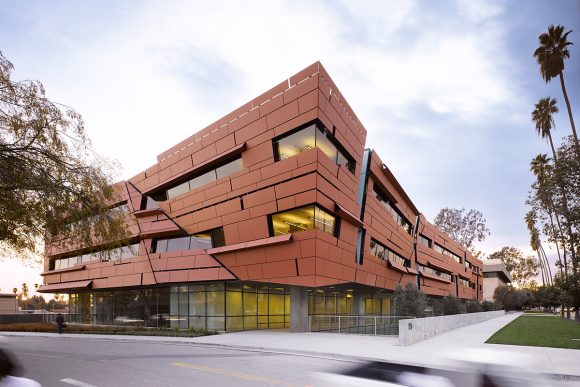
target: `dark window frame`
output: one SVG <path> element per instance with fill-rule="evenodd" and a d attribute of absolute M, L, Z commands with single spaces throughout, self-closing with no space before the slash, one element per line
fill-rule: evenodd
<path fill-rule="evenodd" d="M 411 259 L 406 258 L 401 255 L 390 248 L 383 243 L 374 238 L 371 237 L 371 239 L 369 245 L 369 253 L 375 257 L 386 261 L 389 257 L 388 256 L 384 257 L 380 257 L 373 254 L 371 251 L 370 244 L 374 243 L 379 246 L 381 246 L 384 250 L 389 252 L 394 255 L 400 259 L 402 259 L 404 262 L 403 266 L 406 267 L 410 268 L 411 266 Z M 397 263 L 401 263 L 399 262 L 397 261 Z"/>
<path fill-rule="evenodd" d="M 211 234 L 211 247 L 209 248 L 220 247 L 225 246 L 225 234 L 223 231 L 223 227 L 218 227 L 212 229 L 199 232 L 189 235 L 183 236 L 185 235 L 179 236 L 153 239 L 151 247 L 150 253 L 166 253 L 167 251 L 158 252 L 158 243 L 162 241 L 167 241 L 166 249 L 167 249 L 168 241 L 174 239 L 189 237 L 188 251 L 191 249 L 191 238 L 198 234 Z M 223 240 L 224 244 L 217 247 L 218 242 L 215 235 L 216 232 L 220 231 L 223 236 Z M 184 250 L 174 250 L 177 251 L 186 251 Z"/>
<path fill-rule="evenodd" d="M 354 158 L 336 138 L 333 132 L 324 126 L 324 125 L 319 119 L 315 119 L 273 138 L 272 143 L 275 162 L 282 161 L 279 152 L 278 142 L 281 140 L 308 128 L 313 125 L 315 126 L 315 148 L 316 146 L 316 135 L 318 130 L 322 131 L 327 139 L 337 150 L 337 159 L 333 160 L 339 167 L 338 160 L 338 154 L 340 153 L 347 161 L 345 167 L 351 174 L 355 175 L 357 162 Z"/>
<path fill-rule="evenodd" d="M 340 238 L 341 221 L 342 219 L 332 211 L 329 211 L 327 208 L 315 202 L 295 207 L 273 213 L 267 215 L 268 228 L 269 232 L 269 236 L 272 237 L 276 236 L 274 230 L 272 216 L 291 211 L 303 208 L 312 206 L 317 207 L 335 218 L 334 232 L 332 234 L 328 233 L 327 234 L 331 235 L 336 238 Z M 307 231 L 313 231 L 311 230 L 304 230 Z M 318 228 L 315 227 L 313 230 Z"/>
<path fill-rule="evenodd" d="M 412 236 L 413 234 L 413 226 L 411 222 L 407 218 L 396 206 L 396 202 L 392 199 L 391 199 L 390 195 L 384 192 L 385 190 L 375 181 L 373 181 L 373 195 L 375 199 L 379 201 L 384 208 L 386 206 L 381 203 L 382 202 L 386 203 L 397 215 L 401 219 L 406 223 L 407 229 L 399 222 L 399 219 L 395 219 L 391 213 L 391 217 L 395 222 L 399 226 L 408 234 Z"/>
<path fill-rule="evenodd" d="M 212 181 L 217 181 L 230 175 L 227 175 L 217 178 L 217 169 L 225 166 L 237 160 L 241 160 L 241 171 L 244 167 L 243 160 L 241 153 L 234 156 L 226 158 L 218 164 L 194 171 L 164 185 L 166 187 L 149 193 L 143 196 L 141 203 L 141 210 L 152 208 L 154 208 L 149 206 L 149 199 L 156 202 L 162 202 L 173 198 L 179 196 L 169 197 L 168 191 L 181 185 L 187 183 L 189 188 L 187 192 L 192 192 L 189 182 L 194 179 L 212 171 L 214 172 L 215 179 Z M 204 185 L 194 188 L 194 190 L 209 184 L 209 183 L 204 184 Z M 238 171 L 230 173 L 232 174 L 237 172 L 240 172 Z M 179 195 L 184 194 L 185 192 Z"/>

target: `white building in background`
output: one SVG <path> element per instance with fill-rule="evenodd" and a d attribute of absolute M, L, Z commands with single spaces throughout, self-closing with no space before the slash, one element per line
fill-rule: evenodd
<path fill-rule="evenodd" d="M 500 286 L 506 286 L 513 281 L 512 280 L 510 275 L 502 261 L 499 259 L 492 259 L 488 260 L 483 260 L 483 301 L 493 301 L 493 297 L 495 289 Z"/>

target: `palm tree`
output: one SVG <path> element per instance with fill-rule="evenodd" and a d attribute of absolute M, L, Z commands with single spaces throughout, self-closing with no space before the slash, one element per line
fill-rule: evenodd
<path fill-rule="evenodd" d="M 553 155 L 555 161 L 557 161 L 557 156 L 551 134 L 552 130 L 555 126 L 553 114 L 558 113 L 557 101 L 549 97 L 539 99 L 539 102 L 535 104 L 535 108 L 532 112 L 532 120 L 535 124 L 536 130 L 539 136 L 543 139 L 548 139 Z"/>
<path fill-rule="evenodd" d="M 546 278 L 548 285 L 553 284 L 553 280 L 550 265 L 544 250 L 541 244 L 539 236 L 539 231 L 536 227 L 536 215 L 535 211 L 531 210 L 526 214 L 525 218 L 524 218 L 529 231 L 530 231 L 530 244 L 533 250 L 538 256 L 538 260 L 541 266 L 542 272 L 542 276 Z M 558 259 L 560 260 L 560 256 Z"/>
<path fill-rule="evenodd" d="M 538 37 L 540 45 L 534 52 L 534 56 L 540 67 L 540 74 L 547 84 L 552 78 L 559 77 L 562 90 L 565 101 L 572 130 L 576 145 L 576 153 L 580 159 L 580 143 L 576 131 L 570 104 L 565 85 L 563 71 L 565 66 L 564 61 L 570 57 L 568 46 L 574 44 L 567 40 L 568 35 L 573 31 L 571 30 L 564 33 L 564 27 L 560 25 L 556 26 L 550 25 L 547 33 L 543 33 Z"/>
<path fill-rule="evenodd" d="M 541 186 L 545 184 L 547 171 L 550 167 L 549 161 L 550 161 L 546 154 L 539 154 L 530 162 L 530 171 L 536 176 L 538 184 Z M 561 263 L 562 259 L 558 242 L 562 235 L 561 227 L 557 212 L 553 210 L 549 202 L 545 206 L 549 216 L 550 224 L 552 231 L 555 237 L 555 243 L 559 262 Z M 534 211 L 529 211 L 525 219 L 530 231 L 535 227 L 535 221 L 536 217 Z M 555 227 L 553 217 L 553 212 L 555 216 L 558 224 L 558 231 Z M 564 260 L 566 266 L 566 262 L 565 249 L 564 250 Z"/>
<path fill-rule="evenodd" d="M 536 130 L 541 138 L 548 138 L 552 151 L 555 163 L 558 162 L 556 152 L 553 143 L 551 133 L 552 129 L 554 126 L 553 114 L 557 113 L 558 109 L 556 105 L 556 100 L 549 97 L 541 99 L 535 106 L 535 108 L 532 114 L 532 120 L 535 124 Z M 572 229 L 568 222 L 568 236 L 570 239 L 570 250 L 571 260 L 575 275 L 576 273 L 576 269 L 575 246 Z M 564 205 L 564 214 L 565 219 L 569 220 L 570 215 L 567 196 L 565 190 L 560 186 L 562 193 Z M 556 220 L 561 231 L 561 224 L 556 213 Z M 580 152 L 578 154 L 580 158 Z"/>

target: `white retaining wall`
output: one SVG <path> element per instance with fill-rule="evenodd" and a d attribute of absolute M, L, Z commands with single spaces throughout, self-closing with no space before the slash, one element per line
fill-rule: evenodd
<path fill-rule="evenodd" d="M 399 341 L 401 345 L 408 345 L 425 339 L 447 331 L 474 324 L 504 315 L 504 310 L 496 311 L 440 316 L 423 318 L 399 320 Z"/>

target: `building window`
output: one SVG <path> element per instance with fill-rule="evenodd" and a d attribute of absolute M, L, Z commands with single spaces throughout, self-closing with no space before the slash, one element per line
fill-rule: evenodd
<path fill-rule="evenodd" d="M 471 287 L 470 282 L 470 281 L 461 277 L 459 277 L 459 283 L 464 286 L 467 287 Z"/>
<path fill-rule="evenodd" d="M 222 227 L 208 231 L 199 233 L 189 236 L 159 239 L 154 241 L 152 252 L 155 253 L 161 253 L 186 250 L 195 249 L 206 249 L 223 246 L 225 245 L 225 241 L 223 229 Z"/>
<path fill-rule="evenodd" d="M 79 263 L 85 263 L 97 261 L 114 261 L 122 259 L 134 257 L 139 255 L 139 243 L 136 243 L 111 249 L 106 249 L 80 255 L 64 258 L 54 259 L 49 266 L 49 270 L 57 270 L 70 268 Z"/>
<path fill-rule="evenodd" d="M 423 236 L 424 235 L 419 235 L 418 238 L 418 242 L 430 248 L 432 247 L 432 243 L 431 239 L 428 238 Z"/>
<path fill-rule="evenodd" d="M 399 226 L 400 226 L 410 235 L 412 235 L 412 225 L 402 214 L 388 198 L 386 194 L 380 190 L 376 183 L 374 185 L 374 190 L 373 190 L 375 198 L 385 207 L 391 216 Z"/>
<path fill-rule="evenodd" d="M 434 275 L 439 277 L 450 282 L 453 282 L 453 276 L 449 273 L 448 273 L 423 265 L 417 263 L 417 266 L 418 270 L 428 274 Z"/>
<path fill-rule="evenodd" d="M 106 210 L 102 213 L 89 216 L 84 219 L 68 223 L 69 230 L 72 232 L 76 231 L 82 227 L 93 226 L 98 222 L 103 220 L 103 218 L 106 218 L 115 213 L 128 213 L 129 211 L 128 205 L 126 201 L 116 205 Z"/>
<path fill-rule="evenodd" d="M 351 156 L 337 146 L 337 142 L 333 135 L 326 130 L 320 127 L 316 124 L 312 124 L 298 131 L 280 138 L 273 142 L 276 162 L 296 155 L 306 150 L 314 148 L 318 148 L 337 164 L 345 166 L 350 172 L 354 174 L 356 164 Z"/>
<path fill-rule="evenodd" d="M 243 164 L 241 156 L 236 157 L 238 158 L 231 159 L 217 167 L 199 174 L 199 173 L 190 178 L 186 181 L 182 181 L 177 184 L 175 184 L 164 190 L 150 195 L 143 200 L 141 208 L 144 209 L 148 209 L 157 207 L 157 202 L 164 201 L 194 190 L 210 183 L 216 180 L 230 175 L 243 169 Z"/>
<path fill-rule="evenodd" d="M 370 246 L 370 253 L 379 258 L 385 260 L 391 260 L 401 265 L 406 267 L 410 267 L 410 260 L 403 257 L 393 251 L 381 243 L 375 240 L 376 239 L 371 239 Z"/>
<path fill-rule="evenodd" d="M 442 254 L 450 257 L 456 261 L 457 263 L 461 263 L 461 257 L 455 254 L 448 250 L 437 244 L 435 244 L 433 248 L 436 251 Z"/>
<path fill-rule="evenodd" d="M 271 215 L 270 220 L 271 228 L 274 236 L 315 229 L 328 233 L 336 237 L 338 232 L 336 216 L 315 205 L 309 205 Z"/>

